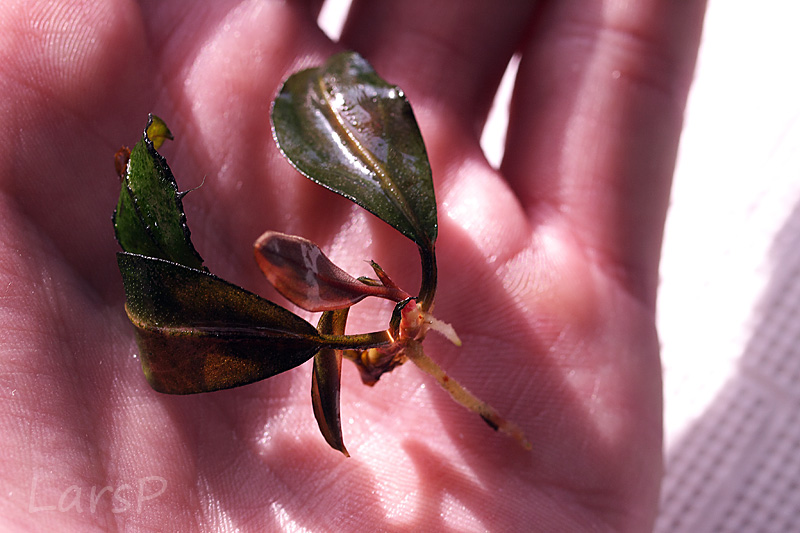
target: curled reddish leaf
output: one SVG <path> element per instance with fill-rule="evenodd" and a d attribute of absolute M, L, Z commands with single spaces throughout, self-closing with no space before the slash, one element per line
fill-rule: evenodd
<path fill-rule="evenodd" d="M 313 242 L 300 237 L 270 231 L 263 234 L 254 244 L 254 254 L 259 266 L 272 285 L 285 297 L 299 307 L 313 312 L 334 310 L 348 307 L 368 296 L 375 296 L 397 301 L 407 298 L 407 294 L 399 288 L 368 284 L 361 282 L 331 262 Z"/>
<path fill-rule="evenodd" d="M 313 411 L 322 435 L 331 447 L 350 457 L 344 445 L 341 425 L 340 408 L 340 392 L 342 351 L 328 348 L 319 351 L 314 358 L 311 394 Z M 317 327 L 319 332 L 325 334 L 344 335 L 349 307 L 340 310 L 324 312 L 321 317 Z"/>

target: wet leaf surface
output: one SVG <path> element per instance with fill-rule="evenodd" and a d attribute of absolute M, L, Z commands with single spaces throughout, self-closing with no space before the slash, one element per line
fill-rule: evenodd
<path fill-rule="evenodd" d="M 384 81 L 361 56 L 353 52 L 345 52 L 332 57 L 321 67 L 301 71 L 287 79 L 274 103 L 272 117 L 275 138 L 283 153 L 298 170 L 312 180 L 352 200 L 377 216 L 417 243 L 422 248 L 431 249 L 437 237 L 437 215 L 431 172 L 423 140 L 409 103 L 401 89 Z"/>
<path fill-rule="evenodd" d="M 116 238 L 124 250 L 131 253 L 160 258 L 194 268 L 203 268 L 203 261 L 191 241 L 179 190 L 167 162 L 156 150 L 163 140 L 172 136 L 164 122 L 151 114 L 141 140 L 131 150 L 121 177 L 122 183 L 118 204 L 113 217 Z M 118 151 L 116 165 L 119 171 L 124 159 Z"/>
<path fill-rule="evenodd" d="M 121 192 L 113 220 L 117 239 L 125 252 L 117 255 L 125 291 L 127 313 L 136 330 L 142 366 L 149 383 L 157 391 L 174 394 L 198 393 L 239 386 L 263 379 L 297 366 L 311 358 L 321 348 L 322 340 L 314 327 L 286 309 L 208 273 L 191 241 L 177 185 L 166 161 L 155 148 L 172 135 L 164 122 L 151 115 L 142 138 L 130 152 L 123 148 L 116 154 L 115 163 L 122 180 Z"/>

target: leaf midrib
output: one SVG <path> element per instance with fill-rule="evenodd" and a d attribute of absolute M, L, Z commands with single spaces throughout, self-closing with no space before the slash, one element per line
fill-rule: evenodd
<path fill-rule="evenodd" d="M 414 231 L 414 240 L 418 241 L 425 233 L 416 222 L 416 217 L 405 197 L 397 186 L 393 187 L 386 171 L 376 156 L 358 140 L 345 119 L 336 109 L 325 88 L 323 76 L 318 76 L 318 87 L 327 107 L 344 136 L 351 141 L 356 148 L 356 152 L 362 156 L 368 167 L 378 178 L 381 187 L 389 199 L 401 212 Z M 391 144 L 389 143 L 387 150 L 391 150 Z"/>

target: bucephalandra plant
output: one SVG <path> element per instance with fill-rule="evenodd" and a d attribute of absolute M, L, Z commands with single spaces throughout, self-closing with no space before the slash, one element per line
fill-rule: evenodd
<path fill-rule="evenodd" d="M 382 80 L 362 57 L 350 51 L 332 56 L 322 67 L 304 70 L 287 78 L 272 107 L 273 135 L 284 156 L 306 177 L 362 206 L 418 245 L 423 279 L 415 296 L 397 285 L 375 261 L 370 262 L 376 278 L 355 278 L 331 262 L 317 246 L 304 238 L 268 231 L 254 245 L 255 259 L 270 283 L 288 300 L 307 311 L 323 312 L 316 327 L 288 310 L 211 274 L 192 244 L 181 201 L 186 192 L 180 192 L 165 159 L 156 150 L 172 135 L 164 122 L 151 114 L 141 140 L 130 150 L 123 148 L 117 153 L 115 163 L 122 185 L 113 220 L 117 240 L 124 251 L 117 254 L 126 294 L 126 311 L 136 331 L 144 375 L 155 391 L 171 394 L 190 394 L 235 387 L 258 381 L 295 367 L 313 357 L 312 406 L 322 434 L 331 446 L 348 456 L 342 437 L 339 409 L 341 362 L 344 357 L 357 365 L 364 383 L 374 385 L 382 374 L 409 360 L 434 378 L 459 403 L 479 414 L 490 426 L 514 437 L 527 449 L 531 446 L 519 428 L 457 383 L 423 352 L 422 344 L 429 330 L 436 330 L 460 346 L 455 330 L 432 315 L 437 279 L 435 248 L 438 226 L 433 183 L 424 144 L 410 106 L 401 89 Z M 360 334 L 344 334 L 350 306 L 367 297 L 380 297 L 396 303 L 385 330 Z"/>

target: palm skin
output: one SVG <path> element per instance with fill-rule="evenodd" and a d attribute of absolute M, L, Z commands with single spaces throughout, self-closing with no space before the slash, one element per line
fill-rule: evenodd
<path fill-rule="evenodd" d="M 0 479 L 0 523 L 4 529 L 80 531 L 122 528 L 196 530 L 307 528 L 311 530 L 647 530 L 654 520 L 661 469 L 660 372 L 654 310 L 660 240 L 685 99 L 700 33 L 704 1 L 588 2 L 507 2 L 502 13 L 470 0 L 451 10 L 426 2 L 356 2 L 340 44 L 333 44 L 315 27 L 316 5 L 262 1 L 182 2 L 95 1 L 82 4 L 21 1 L 0 6 L 0 191 L 0 443 L 4 451 Z M 437 316 L 453 324 L 465 343 L 458 349 L 430 336 L 425 351 L 471 390 L 523 427 L 534 447 L 527 452 L 460 407 L 413 365 L 402 366 L 371 389 L 361 385 L 354 367 L 345 362 L 342 387 L 343 425 L 349 460 L 325 446 L 311 414 L 309 365 L 239 389 L 179 398 L 152 392 L 141 374 L 131 325 L 125 315 L 110 217 L 118 192 L 112 157 L 119 145 L 135 143 L 150 110 L 165 118 L 178 139 L 162 148 L 182 189 L 206 183 L 184 200 L 193 240 L 212 272 L 272 298 L 252 259 L 251 245 L 263 230 L 272 229 L 310 237 L 353 275 L 368 274 L 363 259 L 375 259 L 410 292 L 419 278 L 414 247 L 376 219 L 301 177 L 281 158 L 270 135 L 269 104 L 283 78 L 299 68 L 315 65 L 343 47 L 359 50 L 385 79 L 402 86 L 414 107 L 431 159 L 439 207 Z M 505 63 L 514 51 L 522 52 L 503 166 L 493 171 L 482 157 L 477 138 Z M 382 326 L 385 308 L 369 302 L 353 310 L 352 331 Z"/>

